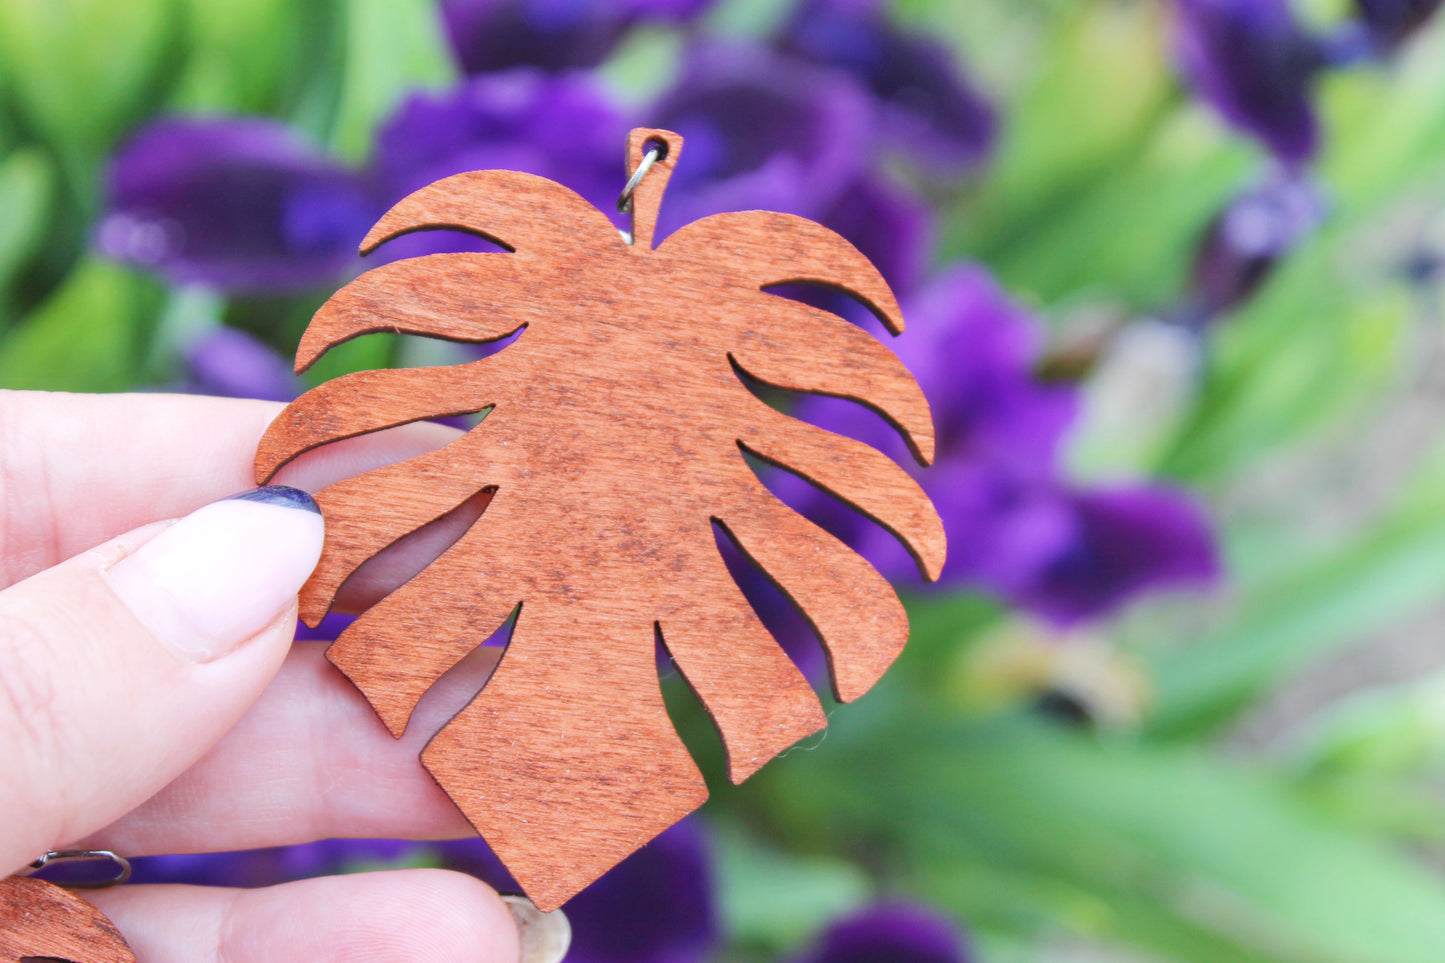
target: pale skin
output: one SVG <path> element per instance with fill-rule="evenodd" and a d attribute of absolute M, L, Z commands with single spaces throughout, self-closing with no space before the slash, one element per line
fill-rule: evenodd
<path fill-rule="evenodd" d="M 324 643 L 292 643 L 296 589 L 314 557 L 268 559 L 263 553 L 287 551 L 284 538 L 248 547 L 257 557 L 233 591 L 277 595 L 273 611 L 247 612 L 248 598 L 227 597 L 228 586 L 202 593 L 239 613 L 228 625 L 258 624 L 226 655 L 198 663 L 177 657 L 154 637 L 174 635 L 176 622 L 127 561 L 170 530 L 165 523 L 254 486 L 252 464 L 258 439 L 281 406 L 271 403 L 163 395 L 84 396 L 0 391 L 0 877 L 49 850 L 83 845 L 131 855 L 220 851 L 301 843 L 329 837 L 450 838 L 470 835 L 468 824 L 417 761 L 426 740 L 481 686 L 492 665 L 491 655 L 479 652 L 444 678 L 423 703 L 402 740 L 393 739 L 360 694 L 323 659 Z M 405 870 L 316 879 L 259 890 L 130 885 L 93 896 L 146 963 L 274 963 L 356 960 L 517 961 L 519 940 L 510 913 L 492 890 L 470 876 L 438 870 Z M 312 492 L 333 481 L 447 444 L 457 433 L 435 425 L 414 425 L 330 446 L 290 465 L 276 481 Z M 448 530 L 418 533 L 361 571 L 339 601 L 345 611 L 361 608 L 417 570 L 455 535 L 463 517 Z M 319 545 L 319 518 L 286 529 Z M 273 576 L 295 587 L 257 583 Z M 264 524 L 244 538 L 265 539 Z"/>

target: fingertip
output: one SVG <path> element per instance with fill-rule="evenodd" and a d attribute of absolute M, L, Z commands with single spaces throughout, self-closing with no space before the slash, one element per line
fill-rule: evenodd
<path fill-rule="evenodd" d="M 409 869 L 315 878 L 254 890 L 155 885 L 127 886 L 96 894 L 95 900 L 126 936 L 146 963 L 189 963 L 201 959 L 222 959 L 234 963 L 385 963 L 396 960 L 425 960 L 429 963 L 516 963 L 524 959 L 514 916 L 493 889 L 465 874 L 439 869 Z"/>
<path fill-rule="evenodd" d="M 334 960 L 412 959 L 454 963 L 517 963 L 521 956 L 518 926 L 511 910 L 493 889 L 474 877 L 462 873 L 438 869 L 410 869 L 307 881 L 318 885 L 343 886 L 352 890 L 346 897 L 349 923 L 337 928 L 346 934 L 333 934 Z M 262 953 L 256 960 L 270 959 Z"/>
<path fill-rule="evenodd" d="M 259 633 L 293 605 L 298 592 L 319 560 L 324 537 L 324 523 L 315 502 L 303 491 L 283 486 L 266 486 L 212 503 L 186 516 L 117 564 L 102 569 L 102 577 L 142 624 L 183 662 L 206 663 L 222 658 Z"/>

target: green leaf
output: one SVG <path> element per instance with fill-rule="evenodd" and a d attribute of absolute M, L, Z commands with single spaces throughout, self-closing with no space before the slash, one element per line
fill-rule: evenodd
<path fill-rule="evenodd" d="M 1296 735 L 1289 763 L 1292 771 L 1299 772 L 1315 798 L 1341 818 L 1409 842 L 1434 846 L 1436 854 L 1445 842 L 1445 822 L 1440 819 L 1438 780 L 1445 767 L 1445 675 L 1436 670 L 1422 679 L 1399 684 L 1376 686 L 1350 695 L 1306 720 L 1304 733 Z"/>
<path fill-rule="evenodd" d="M 314 365 L 306 371 L 304 377 L 308 386 L 314 386 L 352 372 L 390 367 L 394 364 L 398 341 L 398 335 L 386 333 L 368 335 L 347 341 L 328 349 Z"/>
<path fill-rule="evenodd" d="M 172 105 L 184 111 L 268 112 L 274 109 L 283 81 L 303 66 L 299 56 L 311 9 L 318 5 L 310 0 L 181 0 L 187 35 L 185 64 L 172 95 Z"/>
<path fill-rule="evenodd" d="M 677 66 L 684 49 L 684 40 L 676 31 L 644 26 L 631 32 L 598 73 L 619 97 L 629 103 L 644 104 L 656 96 L 657 91 L 665 89 L 677 70 Z"/>
<path fill-rule="evenodd" d="M 80 170 L 98 162 L 113 140 L 137 119 L 163 67 L 177 24 L 175 0 L 6 0 L 0 4 L 0 54 L 10 91 L 26 120 Z"/>
<path fill-rule="evenodd" d="M 1278 578 L 1256 587 L 1241 602 L 1238 615 L 1201 637 L 1153 657 L 1159 708 L 1149 724 L 1151 734 L 1173 738 L 1194 737 L 1226 722 L 1288 672 L 1325 653 L 1351 643 L 1438 602 L 1445 582 L 1445 509 L 1404 512 L 1332 552 L 1321 553 L 1310 565 L 1281 572 Z"/>
<path fill-rule="evenodd" d="M 1445 140 L 1445 31 L 1427 34 L 1387 73 L 1352 71 L 1334 74 L 1322 92 L 1328 127 L 1320 177 L 1333 205 L 1328 224 L 1315 240 L 1294 254 L 1249 305 L 1215 329 L 1213 367 L 1199 406 L 1160 465 L 1163 472 L 1195 481 L 1225 478 L 1281 446 L 1298 441 L 1353 409 L 1399 370 L 1416 306 L 1411 304 L 1400 275 L 1410 254 L 1408 229 L 1402 230 L 1398 202 L 1409 197 L 1410 206 L 1421 207 L 1417 192 L 1438 199 L 1443 188 L 1439 162 Z"/>
<path fill-rule="evenodd" d="M 965 252 L 992 261 L 995 254 L 1016 243 L 1026 244 L 1038 230 L 1047 230 L 1064 206 L 1083 193 L 1086 186 L 1126 166 L 1164 107 L 1173 86 L 1159 42 L 1159 10 L 1152 5 L 1076 4 L 1068 14 L 1055 14 L 1043 24 L 1048 35 L 1035 41 L 1046 48 L 1028 60 L 1041 66 L 1036 76 L 1016 80 L 1027 88 L 1017 102 L 1006 105 L 999 148 L 976 198 L 968 199 L 949 229 L 944 254 L 952 256 Z M 1015 4 L 1007 12 L 1016 18 Z"/>
<path fill-rule="evenodd" d="M 31 147 L 15 151 L 0 161 L 0 244 L 0 301 L 13 276 L 24 266 L 40 239 L 52 202 L 55 185 L 54 171 L 47 157 L 39 149 Z"/>
<path fill-rule="evenodd" d="M 1309 437 L 1315 430 L 1352 411 L 1396 374 L 1413 318 L 1413 307 L 1397 279 L 1362 278 L 1343 269 L 1360 238 L 1331 230 L 1293 258 L 1257 300 L 1216 332 L 1213 363 L 1198 404 L 1164 454 L 1158 469 L 1163 473 L 1198 483 L 1230 475 L 1285 445 Z"/>
<path fill-rule="evenodd" d="M 790 951 L 829 922 L 866 903 L 873 887 L 861 870 L 843 860 L 820 857 L 806 857 L 783 854 L 746 835 L 739 827 L 724 823 L 713 825 L 712 839 L 719 906 L 725 929 L 733 940 L 777 952 Z"/>
<path fill-rule="evenodd" d="M 1336 823 L 1285 779 L 1214 758 L 1192 747 L 1162 747 L 1059 730 L 1022 715 L 975 725 L 914 711 L 861 737 L 856 731 L 762 774 L 772 810 L 785 829 L 818 846 L 894 854 L 892 870 L 984 932 L 1038 934 L 1060 925 L 1086 939 L 1125 942 L 1171 959 L 1201 963 L 1435 963 L 1445 942 L 1445 882 L 1366 833 Z M 846 712 L 832 721 L 836 730 L 854 726 Z"/>
<path fill-rule="evenodd" d="M 1138 310 L 1153 310 L 1175 299 L 1193 247 L 1203 227 L 1236 188 L 1253 164 L 1250 153 L 1200 122 L 1196 114 L 1176 112 L 1160 123 L 1143 143 L 1118 158 L 1090 182 L 1051 200 L 1040 221 L 1004 245 L 980 252 L 1009 288 L 1050 304 L 1082 293 L 1101 292 Z"/>
<path fill-rule="evenodd" d="M 112 391 L 134 387 L 142 382 L 141 360 L 144 340 L 159 300 L 159 291 L 150 283 L 114 265 L 88 258 L 79 265 L 50 299 L 17 324 L 0 343 L 0 387 L 30 389 L 78 391 Z"/>
<path fill-rule="evenodd" d="M 431 0 L 343 0 L 342 44 L 343 53 L 340 94 L 330 138 L 331 147 L 337 154 L 354 163 L 366 159 L 376 127 L 391 114 L 406 94 L 419 88 L 432 89 L 443 88 L 457 77 L 452 55 L 444 37 L 438 9 Z"/>
<path fill-rule="evenodd" d="M 1367 773 L 1394 776 L 1412 776 L 1441 769 L 1445 763 L 1445 674 L 1437 670 L 1421 679 L 1361 691 L 1328 708 L 1312 726 L 1294 755 L 1294 763 L 1312 776 Z"/>

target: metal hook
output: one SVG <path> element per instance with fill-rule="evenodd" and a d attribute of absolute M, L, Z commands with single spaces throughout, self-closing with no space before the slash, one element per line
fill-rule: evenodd
<path fill-rule="evenodd" d="M 116 871 L 114 878 L 94 881 L 67 882 L 59 885 L 73 889 L 102 889 L 123 884 L 129 880 L 132 872 L 132 867 L 128 859 L 112 851 L 106 850 L 66 850 L 48 852 L 30 864 L 28 868 L 22 871 L 22 875 L 30 875 L 48 866 L 71 863 L 103 861 L 111 863 Z"/>
<path fill-rule="evenodd" d="M 640 182 L 656 161 L 666 154 L 666 145 L 656 140 L 649 142 L 645 154 L 618 197 L 617 206 L 618 211 L 622 213 L 631 213 L 633 206 L 633 193 Z"/>

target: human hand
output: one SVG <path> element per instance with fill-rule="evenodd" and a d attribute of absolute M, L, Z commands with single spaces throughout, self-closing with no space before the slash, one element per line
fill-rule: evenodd
<path fill-rule="evenodd" d="M 297 592 L 320 555 L 323 522 L 307 496 L 275 489 L 247 492 L 256 443 L 279 406 L 270 403 L 159 395 L 85 396 L 0 391 L 0 760 L 0 877 L 52 849 L 103 848 L 129 855 L 215 851 L 300 843 L 330 837 L 447 838 L 472 832 L 416 759 L 424 740 L 484 682 L 496 656 L 481 650 L 437 686 L 402 740 L 393 740 L 355 688 L 325 662 L 321 643 L 292 644 Z M 490 887 L 463 874 L 421 869 L 313 879 L 259 890 L 128 885 L 93 896 L 146 963 L 224 959 L 232 963 L 342 960 L 517 961 L 521 950 L 511 913 Z M 456 433 L 435 425 L 415 425 L 339 444 L 297 461 L 278 480 L 307 489 L 446 444 Z M 455 535 L 454 531 L 422 532 L 359 575 L 340 603 L 360 608 L 418 568 Z"/>

